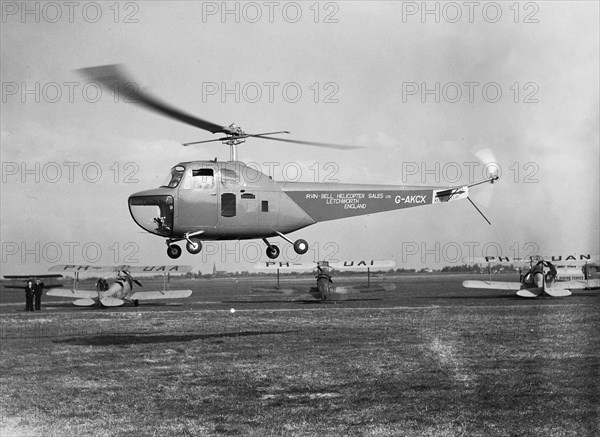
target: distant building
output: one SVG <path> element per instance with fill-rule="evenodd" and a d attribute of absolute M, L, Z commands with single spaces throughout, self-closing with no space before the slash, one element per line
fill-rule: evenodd
<path fill-rule="evenodd" d="M 217 277 L 230 276 L 230 274 L 226 271 L 221 271 L 217 270 L 216 265 L 216 263 L 213 263 L 213 270 L 212 275 L 213 277 Z"/>

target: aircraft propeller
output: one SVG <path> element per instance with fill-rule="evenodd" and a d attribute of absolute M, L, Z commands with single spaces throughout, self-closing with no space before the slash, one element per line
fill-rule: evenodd
<path fill-rule="evenodd" d="M 218 141 L 230 146 L 231 150 L 231 161 L 237 161 L 237 153 L 235 146 L 244 142 L 248 138 L 252 137 L 297 144 L 338 149 L 355 149 L 363 147 L 328 143 L 279 138 L 270 136 L 278 134 L 289 134 L 289 131 L 279 131 L 254 134 L 244 132 L 242 128 L 233 124 L 226 126 L 219 125 L 182 111 L 162 101 L 143 91 L 129 76 L 121 65 L 116 64 L 78 69 L 80 73 L 92 80 L 99 83 L 111 91 L 132 101 L 149 110 L 170 118 L 215 134 L 219 133 L 226 134 L 222 138 L 183 143 L 184 146 Z"/>
<path fill-rule="evenodd" d="M 132 276 L 130 272 L 126 270 L 120 270 L 119 273 L 119 277 L 123 277 L 125 279 L 134 283 L 140 287 L 142 287 L 142 286 L 141 282 L 140 282 Z M 122 274 L 123 276 L 120 275 Z"/>

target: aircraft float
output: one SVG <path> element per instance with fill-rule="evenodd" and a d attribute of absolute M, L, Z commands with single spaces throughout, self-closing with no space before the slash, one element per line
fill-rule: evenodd
<path fill-rule="evenodd" d="M 183 251 L 176 243 L 185 242 L 187 251 L 192 254 L 201 253 L 203 240 L 229 240 L 262 239 L 266 245 L 266 255 L 272 260 L 280 255 L 279 247 L 269 242 L 269 238 L 279 237 L 292 244 L 296 254 L 305 254 L 310 247 L 305 239 L 293 240 L 287 235 L 319 222 L 464 199 L 468 199 L 483 217 L 481 212 L 469 197 L 469 188 L 484 183 L 493 183 L 500 177 L 491 173 L 487 179 L 469 185 L 450 187 L 301 182 L 279 182 L 238 160 L 237 146 L 250 138 L 340 149 L 352 149 L 360 147 L 283 138 L 272 135 L 289 134 L 289 130 L 252 134 L 235 125 L 223 126 L 186 113 L 165 103 L 143 91 L 128 76 L 118 64 L 80 69 L 82 74 L 138 104 L 162 115 L 215 134 L 219 134 L 219 138 L 187 143 L 183 146 L 218 141 L 230 147 L 230 160 L 226 162 L 217 160 L 181 162 L 172 167 L 164 184 L 158 188 L 142 191 L 131 195 L 128 200 L 130 213 L 134 221 L 145 231 L 166 239 L 168 257 L 178 259 Z"/>
<path fill-rule="evenodd" d="M 59 265 L 51 267 L 49 271 L 57 271 L 74 274 L 73 288 L 69 289 L 63 288 L 53 288 L 48 290 L 47 295 L 52 296 L 74 298 L 73 304 L 77 306 L 95 306 L 114 307 L 129 303 L 138 306 L 140 301 L 164 299 L 178 299 L 187 298 L 192 294 L 192 290 L 169 290 L 168 285 L 168 278 L 173 274 L 187 273 L 192 270 L 192 266 L 180 266 L 174 265 L 164 266 L 106 266 L 84 265 Z M 101 285 L 104 281 L 99 282 L 96 290 L 86 290 L 78 289 L 78 285 L 80 273 L 95 274 L 93 273 L 114 272 L 118 276 L 112 285 L 107 285 L 105 290 Z M 163 274 L 163 291 L 134 291 L 134 284 L 142 288 L 141 283 L 133 277 L 131 273 L 148 274 Z"/>
<path fill-rule="evenodd" d="M 565 257 L 559 256 L 546 257 L 538 256 L 530 257 L 528 261 L 521 258 L 495 257 L 486 257 L 487 262 L 521 262 L 525 261 L 530 263 L 530 269 L 521 275 L 520 282 L 510 282 L 471 280 L 464 281 L 462 285 L 466 288 L 489 289 L 515 291 L 517 296 L 527 298 L 534 298 L 540 296 L 563 297 L 571 295 L 573 290 L 600 288 L 600 265 L 587 263 L 593 258 L 589 255 L 582 255 L 578 257 L 571 255 Z M 576 263 L 585 264 L 577 269 Z M 554 265 L 560 261 L 562 265 Z"/>

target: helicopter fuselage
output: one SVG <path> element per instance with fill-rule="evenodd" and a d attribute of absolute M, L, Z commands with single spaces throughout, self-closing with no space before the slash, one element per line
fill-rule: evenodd
<path fill-rule="evenodd" d="M 467 197 L 467 191 L 459 193 L 434 187 L 417 187 L 365 184 L 279 182 L 241 162 L 195 161 L 180 163 L 173 167 L 168 182 L 161 187 L 136 193 L 129 197 L 129 208 L 134 221 L 148 232 L 171 239 L 181 239 L 190 234 L 200 235 L 202 240 L 242 239 L 265 238 L 292 232 L 321 221 L 331 220 L 423 205 Z"/>

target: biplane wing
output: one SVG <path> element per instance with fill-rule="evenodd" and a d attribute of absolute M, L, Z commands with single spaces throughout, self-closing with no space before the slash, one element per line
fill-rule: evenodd
<path fill-rule="evenodd" d="M 517 291 L 521 290 L 522 284 L 519 282 L 509 282 L 491 281 L 471 280 L 467 280 L 462 283 L 463 287 L 468 288 L 487 289 L 500 290 Z"/>
<path fill-rule="evenodd" d="M 364 270 L 371 269 L 376 270 L 391 269 L 395 267 L 395 262 L 392 260 L 362 260 L 360 261 L 346 261 L 328 262 L 327 266 L 332 269 L 339 270 Z M 306 262 L 302 263 L 292 262 L 286 262 L 268 261 L 255 264 L 253 268 L 260 270 L 277 270 L 277 269 L 293 271 L 303 271 L 316 269 L 318 265 L 318 262 Z"/>
<path fill-rule="evenodd" d="M 254 265 L 254 268 L 258 270 L 275 270 L 300 271 L 305 271 L 309 270 L 316 269 L 317 265 L 315 262 L 309 263 L 287 262 L 268 261 L 264 262 L 261 262 Z"/>
<path fill-rule="evenodd" d="M 29 280 L 43 279 L 58 278 L 63 278 L 63 275 L 59 274 L 44 274 L 40 275 L 4 275 L 3 278 L 10 280 L 21 280 L 25 282 Z M 10 289 L 18 289 L 23 290 L 25 285 L 10 284 L 6 285 L 2 284 L 3 288 Z M 48 284 L 46 288 L 62 287 L 62 284 Z"/>
<path fill-rule="evenodd" d="M 56 265 L 49 268 L 49 271 L 57 271 L 69 273 L 86 273 L 107 272 L 111 272 L 117 269 L 115 266 L 108 266 L 86 265 Z"/>
<path fill-rule="evenodd" d="M 60 297 L 66 297 L 78 299 L 83 298 L 98 298 L 98 292 L 93 290 L 65 289 L 67 288 L 51 288 L 45 293 L 49 296 Z"/>
<path fill-rule="evenodd" d="M 566 288 L 546 287 L 544 290 L 545 293 L 553 297 L 564 297 L 569 296 L 572 294 L 570 290 Z M 524 290 L 522 290 L 516 294 L 522 297 L 523 297 L 523 295 L 518 293 L 520 293 Z"/>
<path fill-rule="evenodd" d="M 50 268 L 49 271 L 57 271 L 71 273 L 97 273 L 110 272 L 127 271 L 131 273 L 142 274 L 167 274 L 186 273 L 192 271 L 192 266 L 188 265 L 163 265 L 143 266 L 121 265 L 107 266 L 85 265 L 57 265 Z"/>
<path fill-rule="evenodd" d="M 393 260 L 367 260 L 365 261 L 347 261 L 333 262 L 329 263 L 329 267 L 333 269 L 340 270 L 360 270 L 371 269 L 376 270 L 393 269 L 396 265 Z"/>
<path fill-rule="evenodd" d="M 16 289 L 23 290 L 25 286 L 21 285 L 3 285 L 3 288 L 10 289 Z M 53 288 L 63 287 L 63 285 L 61 284 L 53 284 L 49 286 Z"/>
<path fill-rule="evenodd" d="M 250 290 L 251 293 L 268 293 L 288 295 L 292 295 L 309 294 L 307 290 L 303 290 L 292 288 L 288 288 L 266 287 L 255 287 Z"/>
<path fill-rule="evenodd" d="M 62 278 L 62 274 L 44 274 L 42 275 L 4 275 L 3 277 L 6 279 L 25 279 L 25 280 L 33 278 L 33 279 L 50 278 Z"/>
<path fill-rule="evenodd" d="M 385 291 L 394 291 L 396 288 L 396 284 L 391 282 L 381 282 L 383 283 L 367 284 L 362 283 L 360 284 L 334 286 L 331 291 L 334 293 L 341 294 L 364 293 L 376 292 Z"/>
<path fill-rule="evenodd" d="M 468 280 L 463 282 L 462 286 L 466 288 L 489 289 L 497 290 L 518 291 L 516 293 L 519 297 L 530 298 L 538 297 L 540 294 L 545 293 L 553 297 L 565 297 L 572 294 L 567 287 L 557 287 L 544 287 L 546 288 L 539 287 L 523 288 L 522 284 L 518 282 L 502 282 L 490 281 Z"/>
<path fill-rule="evenodd" d="M 139 291 L 132 294 L 128 299 L 133 300 L 140 300 L 138 301 L 147 300 L 170 299 L 176 299 L 187 298 L 191 296 L 193 290 L 185 290 L 176 290 L 154 291 Z"/>
<path fill-rule="evenodd" d="M 586 280 L 580 280 L 560 281 L 560 286 L 565 289 L 572 290 L 579 290 L 596 288 L 600 288 L 600 279 L 590 279 Z"/>

